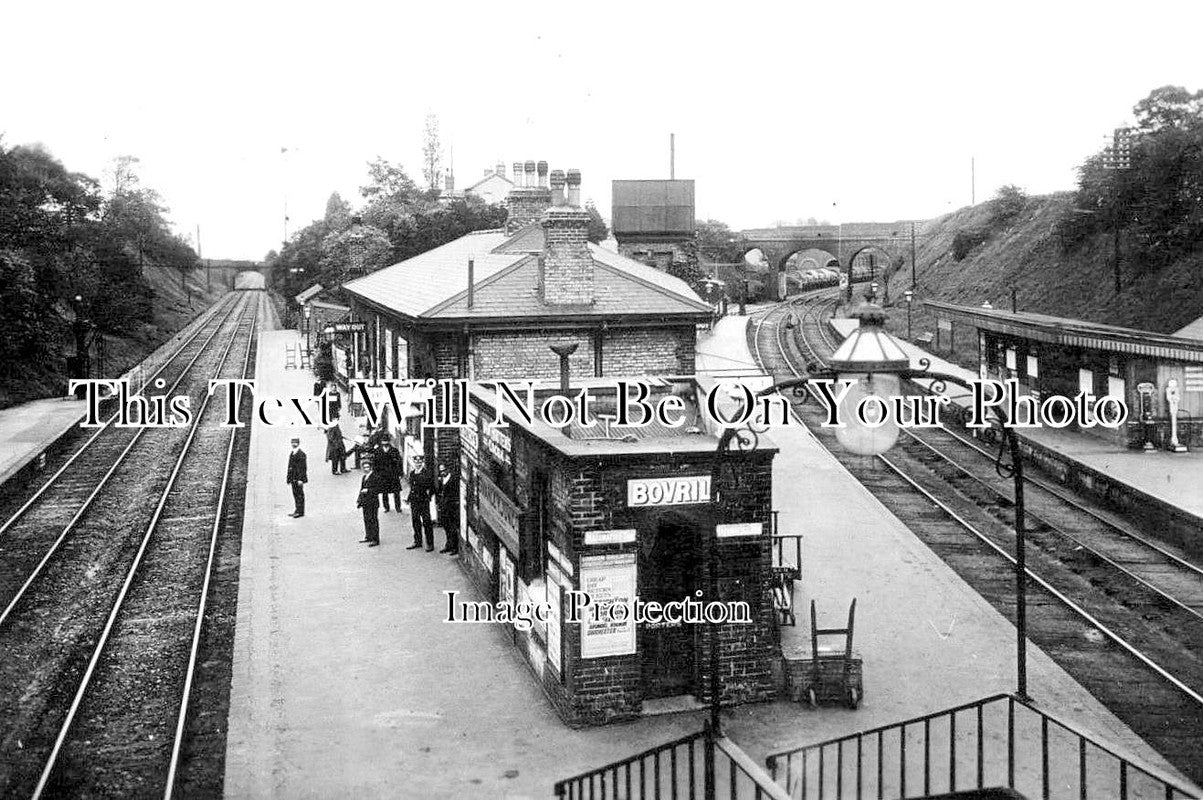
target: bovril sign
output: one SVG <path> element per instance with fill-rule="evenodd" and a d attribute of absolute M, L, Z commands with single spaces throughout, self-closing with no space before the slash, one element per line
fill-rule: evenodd
<path fill-rule="evenodd" d="M 711 499 L 711 475 L 645 479 L 631 479 L 627 481 L 629 507 L 649 507 L 708 503 Z"/>

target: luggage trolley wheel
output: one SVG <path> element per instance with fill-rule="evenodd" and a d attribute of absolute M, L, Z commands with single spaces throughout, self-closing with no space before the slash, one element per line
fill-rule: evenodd
<path fill-rule="evenodd" d="M 850 709 L 855 710 L 858 708 L 861 697 L 858 689 L 854 687 L 850 687 L 847 691 L 847 704 Z"/>

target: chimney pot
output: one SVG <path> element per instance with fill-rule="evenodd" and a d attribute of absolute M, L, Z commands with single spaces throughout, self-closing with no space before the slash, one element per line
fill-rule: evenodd
<path fill-rule="evenodd" d="M 538 184 L 540 188 L 547 188 L 548 184 L 548 162 L 544 161 L 539 161 L 537 164 Z"/>
<path fill-rule="evenodd" d="M 561 207 L 565 205 L 565 173 L 561 170 L 555 170 L 550 173 L 550 184 L 552 192 L 552 201 L 553 207 Z"/>
<path fill-rule="evenodd" d="M 498 162 L 496 165 L 495 174 L 501 177 L 505 177 L 505 166 L 503 162 Z"/>
<path fill-rule="evenodd" d="M 568 187 L 567 194 L 567 206 L 580 207 L 580 194 L 581 174 L 579 170 L 573 169 L 569 169 L 566 175 L 566 182 Z"/>
<path fill-rule="evenodd" d="M 536 161 L 526 161 L 524 165 L 524 186 L 531 188 L 537 188 Z"/>
<path fill-rule="evenodd" d="M 523 177 L 522 164 L 521 162 L 514 162 L 512 166 L 513 168 L 513 182 L 517 188 L 523 185 L 522 181 Z"/>

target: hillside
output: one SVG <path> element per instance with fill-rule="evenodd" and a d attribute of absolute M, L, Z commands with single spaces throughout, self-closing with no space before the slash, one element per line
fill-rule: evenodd
<path fill-rule="evenodd" d="M 937 300 L 973 306 L 988 301 L 996 308 L 1010 309 L 1012 288 L 1016 289 L 1016 309 L 1169 333 L 1203 316 L 1203 248 L 1156 271 L 1139 274 L 1131 254 L 1122 254 L 1122 292 L 1114 292 L 1112 265 L 1112 236 L 1108 233 L 1093 235 L 1068 252 L 1063 252 L 1054 224 L 1074 203 L 1072 193 L 1028 198 L 1022 211 L 959 261 L 954 256 L 954 239 L 959 231 L 988 227 L 992 214 L 991 202 L 984 203 L 932 220 L 919 229 L 916 294 L 913 315 L 913 334 L 935 330 L 935 320 L 919 307 L 923 300 Z M 909 263 L 889 279 L 890 329 L 897 335 L 906 335 L 906 307 L 901 297 L 910 284 Z M 957 354 L 976 365 L 976 340 L 958 333 Z"/>
<path fill-rule="evenodd" d="M 121 337 L 107 336 L 103 377 L 117 377 L 144 358 L 230 289 L 236 271 L 228 268 L 213 268 L 206 290 L 206 272 L 202 269 L 189 272 L 182 288 L 179 270 L 153 265 L 143 267 L 143 274 L 154 293 L 154 318 Z M 60 343 L 61 360 L 57 364 L 31 370 L 24 380 L 0 383 L 0 409 L 37 398 L 57 396 L 65 392 L 66 381 L 65 374 L 66 359 L 74 353 L 74 343 L 68 331 L 63 333 Z M 93 355 L 93 377 L 97 377 L 95 359 Z"/>

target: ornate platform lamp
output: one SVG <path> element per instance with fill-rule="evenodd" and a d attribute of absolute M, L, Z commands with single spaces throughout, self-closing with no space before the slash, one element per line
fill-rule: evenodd
<path fill-rule="evenodd" d="M 831 389 L 838 397 L 844 381 L 852 384 L 841 402 L 840 419 L 846 426 L 836 429 L 836 439 L 851 453 L 868 456 L 881 455 L 894 445 L 900 433 L 896 420 L 887 417 L 888 398 L 901 394 L 901 380 L 928 380 L 931 393 L 941 395 L 950 383 L 970 389 L 974 388 L 959 376 L 929 370 L 930 360 L 922 357 L 914 368 L 902 344 L 884 329 L 885 311 L 873 304 L 863 305 L 852 314 L 860 323 L 830 358 L 826 369 L 808 368 L 807 375 L 778 382 L 756 393 L 757 398 L 788 391 L 801 399 L 816 396 L 811 382 L 827 379 L 837 382 Z M 1026 640 L 1026 563 L 1023 467 L 1019 443 L 1001 409 L 995 409 L 992 420 L 1000 433 L 1000 446 L 994 467 L 1000 476 L 1013 478 L 1015 524 L 1016 659 L 1016 695 L 1027 699 Z M 722 476 L 729 475 L 736 484 L 746 458 L 757 449 L 761 435 L 768 429 L 755 423 L 742 427 L 728 427 L 723 431 L 716 452 L 714 478 L 716 514 L 722 515 L 729 501 L 722 496 Z M 717 663 L 716 642 L 712 640 L 712 663 Z M 717 725 L 718 710 L 712 706 L 712 725 Z M 712 699 L 717 695 L 717 680 L 713 680 Z"/>

